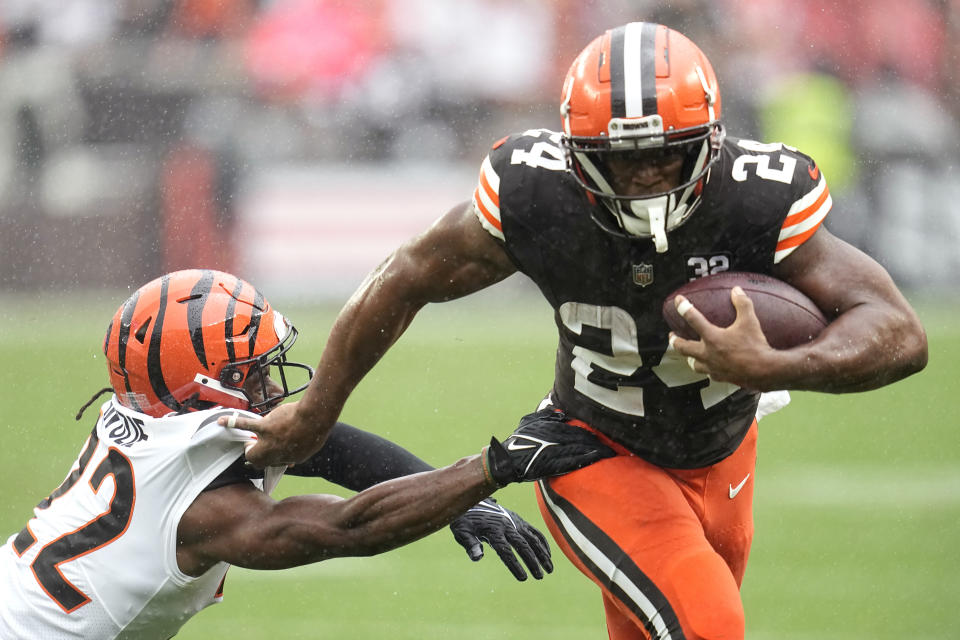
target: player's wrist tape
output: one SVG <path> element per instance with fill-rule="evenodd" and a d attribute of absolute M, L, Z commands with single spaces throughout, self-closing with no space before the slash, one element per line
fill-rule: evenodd
<path fill-rule="evenodd" d="M 496 481 L 494 480 L 489 468 L 488 455 L 489 450 L 489 446 L 485 446 L 481 451 L 481 464 L 485 479 L 489 484 L 496 484 Z"/>

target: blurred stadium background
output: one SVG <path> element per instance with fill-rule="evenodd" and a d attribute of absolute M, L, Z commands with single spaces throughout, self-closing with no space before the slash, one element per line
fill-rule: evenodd
<path fill-rule="evenodd" d="M 20 529 L 34 504 L 60 481 L 94 418 L 75 424 L 71 415 L 105 380 L 99 342 L 107 320 L 129 290 L 171 269 L 198 266 L 226 269 L 254 282 L 304 330 L 301 359 L 315 361 L 336 310 L 367 272 L 395 246 L 470 193 L 487 146 L 510 131 L 558 126 L 557 105 L 561 80 L 575 53 L 603 29 L 630 20 L 661 21 L 688 34 L 709 54 L 720 76 L 726 122 L 736 135 L 787 142 L 817 157 L 836 199 L 830 229 L 880 259 L 917 305 L 930 332 L 931 364 L 924 373 L 885 390 L 843 398 L 796 393 L 793 407 L 764 421 L 757 495 L 757 538 L 744 589 L 750 639 L 955 638 L 960 619 L 955 604 L 960 588 L 960 441 L 956 434 L 960 241 L 960 179 L 960 0 L 609 0 L 0 0 L 0 363 L 0 459 L 8 495 L 0 504 L 0 536 Z M 537 584 L 516 584 L 494 558 L 472 566 L 445 532 L 388 555 L 273 573 L 230 570 L 225 603 L 195 618 L 178 638 L 379 637 L 560 638 L 605 637 L 600 602 L 592 587 L 560 556 L 555 574 Z M 476 298 L 428 310 L 350 399 L 346 419 L 397 440 L 439 465 L 479 448 L 491 432 L 506 433 L 549 387 L 554 344 L 549 311 L 519 278 Z M 541 522 L 528 488 L 510 487 L 501 499 L 535 522 Z M 282 491 L 333 490 L 323 485 L 287 479 Z"/>

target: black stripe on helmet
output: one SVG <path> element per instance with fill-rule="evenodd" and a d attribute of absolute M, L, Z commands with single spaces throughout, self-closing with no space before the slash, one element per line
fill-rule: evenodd
<path fill-rule="evenodd" d="M 103 351 L 104 355 L 107 355 L 109 345 L 113 329 L 113 320 L 112 318 L 109 324 L 104 338 L 103 347 Z"/>
<path fill-rule="evenodd" d="M 625 118 L 626 112 L 624 62 L 624 46 L 626 27 L 621 26 L 611 30 L 610 45 L 610 62 L 611 104 L 611 118 Z"/>
<path fill-rule="evenodd" d="M 538 484 L 548 503 L 548 509 L 557 527 L 570 547 L 590 573 L 602 584 L 605 589 L 623 603 L 643 624 L 650 638 L 656 640 L 663 637 L 654 626 L 653 619 L 627 592 L 604 571 L 573 537 L 566 524 L 557 517 L 550 502 L 569 519 L 574 529 L 591 543 L 600 554 L 616 566 L 618 574 L 630 581 L 634 587 L 642 593 L 659 616 L 672 640 L 686 640 L 679 620 L 668 599 L 659 589 L 612 539 L 571 503 L 550 487 L 548 482 L 541 480 Z"/>
<path fill-rule="evenodd" d="M 265 307 L 265 300 L 263 294 L 258 290 L 254 288 L 254 299 L 253 308 L 251 312 L 251 322 L 249 332 L 249 348 L 247 357 L 253 357 L 255 351 L 257 339 Z"/>
<path fill-rule="evenodd" d="M 192 289 L 187 308 L 187 323 L 194 352 L 203 368 L 210 369 L 206 360 L 205 347 L 203 337 L 203 312 L 209 296 L 214 280 L 214 273 L 210 270 L 204 270 Z"/>
<path fill-rule="evenodd" d="M 238 297 L 242 290 L 244 283 L 241 279 L 236 278 L 234 288 L 227 306 L 224 327 L 224 341 L 227 348 L 228 357 L 228 361 L 232 362 L 236 360 L 235 348 L 233 343 L 234 331 L 234 323 L 236 304 Z"/>
<path fill-rule="evenodd" d="M 123 375 L 126 397 L 134 410 L 142 411 L 142 407 L 138 403 L 130 385 L 129 377 L 126 365 L 127 346 L 129 339 L 133 316 L 139 300 L 140 291 L 138 289 L 130 296 L 124 304 L 121 314 L 120 324 L 117 337 L 118 346 L 117 357 L 117 364 Z"/>
<path fill-rule="evenodd" d="M 161 362 L 161 346 L 165 314 L 168 299 L 169 275 L 161 277 L 161 289 L 157 314 L 151 335 L 147 356 L 147 368 L 148 378 L 155 395 L 167 406 L 175 411 L 179 411 L 181 407 L 179 402 L 174 398 L 165 383 L 163 376 Z"/>
<path fill-rule="evenodd" d="M 659 25 L 652 23 L 643 23 L 641 31 L 641 66 L 640 64 L 642 110 L 644 116 L 651 115 L 658 113 L 658 105 L 656 91 L 656 33 Z M 666 61 L 669 65 L 669 39 L 665 48 Z M 666 30 L 666 37 L 669 38 L 669 30 Z"/>

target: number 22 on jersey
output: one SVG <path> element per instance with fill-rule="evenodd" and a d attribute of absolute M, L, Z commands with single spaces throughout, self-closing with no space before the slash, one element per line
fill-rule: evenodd
<path fill-rule="evenodd" d="M 68 614 L 91 601 L 89 597 L 69 582 L 60 569 L 62 565 L 113 542 L 123 534 L 132 516 L 135 499 L 134 475 L 130 460 L 116 448 L 110 447 L 89 474 L 86 473 L 100 442 L 94 430 L 78 460 L 78 465 L 51 495 L 36 506 L 40 510 L 48 509 L 59 498 L 71 491 L 91 491 L 95 494 L 108 490 L 104 483 L 108 477 L 112 477 L 113 491 L 104 511 L 72 530 L 59 532 L 59 536 L 45 543 L 31 563 L 31 568 L 38 582 L 47 594 Z M 17 555 L 21 556 L 38 542 L 28 523 L 15 538 L 13 545 Z M 87 482 L 79 482 L 84 477 Z"/>

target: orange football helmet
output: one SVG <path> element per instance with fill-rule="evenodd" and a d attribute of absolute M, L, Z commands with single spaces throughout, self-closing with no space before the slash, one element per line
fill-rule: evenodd
<path fill-rule="evenodd" d="M 170 413 L 221 406 L 265 413 L 281 400 L 306 388 L 313 371 L 308 365 L 287 361 L 287 354 L 299 333 L 251 284 L 230 274 L 212 270 L 183 270 L 164 275 L 138 289 L 116 312 L 107 330 L 103 346 L 112 387 L 122 405 L 157 418 Z M 307 370 L 307 383 L 289 391 L 286 369 L 291 367 Z M 280 379 L 267 385 L 270 366 L 276 367 Z M 251 399 L 245 390 L 248 380 L 260 391 Z"/>
<path fill-rule="evenodd" d="M 581 186 L 604 204 L 609 216 L 594 214 L 594 219 L 607 230 L 620 235 L 652 238 L 659 253 L 667 250 L 666 232 L 680 226 L 698 206 L 701 187 L 718 156 L 725 133 L 720 122 L 721 102 L 714 69 L 702 51 L 684 35 L 663 25 L 637 22 L 610 29 L 590 43 L 573 62 L 563 84 L 561 110 L 563 122 L 562 142 L 568 169 Z M 680 183 L 667 191 L 641 196 L 626 195 L 615 192 L 607 164 L 612 153 L 636 162 L 653 161 L 668 155 L 684 157 Z"/>

